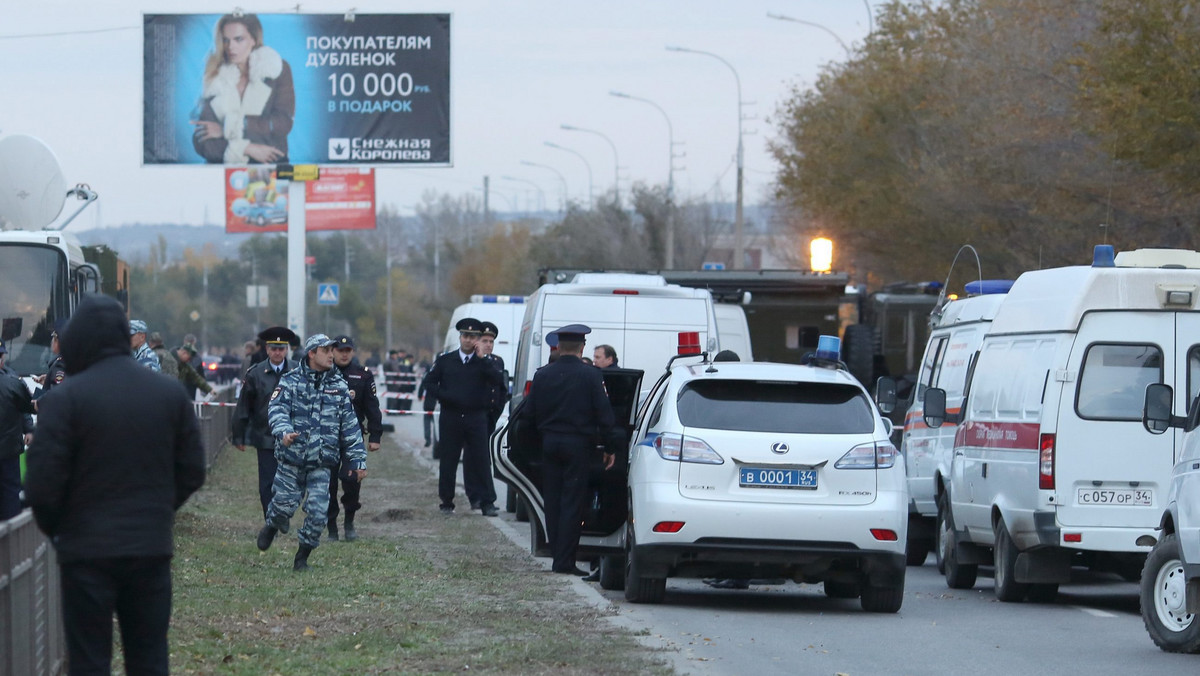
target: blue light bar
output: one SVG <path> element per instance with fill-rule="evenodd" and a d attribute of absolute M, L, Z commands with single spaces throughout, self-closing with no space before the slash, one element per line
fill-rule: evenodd
<path fill-rule="evenodd" d="M 817 359 L 836 361 L 840 360 L 840 351 L 841 341 L 837 336 L 824 335 L 819 336 L 817 349 L 814 356 Z"/>
<path fill-rule="evenodd" d="M 992 279 L 994 280 L 979 280 L 965 284 L 964 289 L 968 295 L 978 295 L 1001 294 L 1008 293 L 1015 281 L 1011 280 Z"/>
<path fill-rule="evenodd" d="M 1095 246 L 1092 267 L 1115 267 L 1115 252 L 1113 245 L 1102 244 Z"/>

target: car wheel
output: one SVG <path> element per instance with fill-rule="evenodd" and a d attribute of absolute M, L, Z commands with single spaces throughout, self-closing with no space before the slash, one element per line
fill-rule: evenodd
<path fill-rule="evenodd" d="M 1059 588 L 1058 583 L 1038 583 L 1029 585 L 1028 598 L 1031 602 L 1038 603 L 1052 603 L 1056 600 Z"/>
<path fill-rule="evenodd" d="M 860 601 L 863 611 L 879 613 L 894 613 L 899 611 L 902 605 L 903 599 L 905 569 L 900 569 L 898 582 L 883 586 L 876 586 L 868 583 L 862 587 Z"/>
<path fill-rule="evenodd" d="M 994 527 L 995 537 L 995 544 L 993 549 L 994 561 L 994 572 L 995 592 L 997 599 L 1003 602 L 1022 602 L 1029 592 L 1029 584 L 1017 582 L 1014 575 L 1016 559 L 1019 553 L 1015 544 L 1005 526 L 1002 519 L 998 519 Z"/>
<path fill-rule="evenodd" d="M 1166 652 L 1200 653 L 1200 625 L 1194 614 L 1188 613 L 1186 607 L 1186 580 L 1177 535 L 1171 534 L 1163 537 L 1154 547 L 1147 558 L 1141 579 L 1140 590 L 1141 612 L 1146 629 L 1157 646 Z"/>
<path fill-rule="evenodd" d="M 632 603 L 661 603 L 665 595 L 665 578 L 648 578 L 642 576 L 635 546 L 633 528 L 627 525 L 625 568 L 625 584 L 624 593 L 626 600 Z"/>
<path fill-rule="evenodd" d="M 849 582 L 833 580 L 825 580 L 823 584 L 826 596 L 830 598 L 843 599 L 851 599 L 858 598 L 862 592 L 862 585 L 857 582 Z"/>
<path fill-rule="evenodd" d="M 954 529 L 952 516 L 949 510 L 949 491 L 943 493 L 942 504 L 939 509 L 940 519 L 939 538 L 946 582 L 947 586 L 953 589 L 969 589 L 973 587 L 977 578 L 978 568 L 977 564 L 963 564 L 958 561 L 956 552 L 957 544 L 957 535 Z"/>
<path fill-rule="evenodd" d="M 945 562 L 943 554 L 946 548 L 945 540 L 947 535 L 948 529 L 945 522 L 946 520 L 947 509 L 942 505 L 945 502 L 944 495 L 938 498 L 938 508 L 935 525 L 935 536 L 934 551 L 936 567 L 939 574 L 945 574 Z"/>
<path fill-rule="evenodd" d="M 906 565 L 911 566 L 922 566 L 927 558 L 930 548 L 927 542 L 923 540 L 915 540 L 910 537 L 906 543 Z"/>
<path fill-rule="evenodd" d="M 625 586 L 625 557 L 619 556 L 602 556 L 600 559 L 600 575 L 599 584 L 602 589 L 617 591 L 624 590 Z"/>

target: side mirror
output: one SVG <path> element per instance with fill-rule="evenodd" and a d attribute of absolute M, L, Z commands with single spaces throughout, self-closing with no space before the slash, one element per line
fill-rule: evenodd
<path fill-rule="evenodd" d="M 1163 434 L 1172 424 L 1171 406 L 1173 395 L 1172 387 L 1159 383 L 1154 383 L 1147 386 L 1142 420 L 1144 428 L 1153 435 Z"/>
<path fill-rule="evenodd" d="M 940 388 L 929 388 L 925 391 L 924 410 L 924 420 L 927 426 L 931 428 L 939 428 L 946 421 L 946 391 Z"/>
<path fill-rule="evenodd" d="M 877 378 L 875 392 L 875 400 L 881 412 L 885 414 L 890 414 L 895 410 L 897 403 L 897 385 L 895 379 L 887 376 Z"/>

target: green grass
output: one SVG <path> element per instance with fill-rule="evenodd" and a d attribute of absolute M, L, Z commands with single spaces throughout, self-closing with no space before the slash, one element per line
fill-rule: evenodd
<path fill-rule="evenodd" d="M 209 476 L 207 486 L 177 515 L 174 610 L 170 635 L 172 672 L 204 674 L 335 674 L 480 672 L 521 674 L 670 673 L 653 651 L 638 644 L 631 634 L 617 630 L 575 596 L 563 579 L 546 574 L 483 518 L 468 513 L 446 517 L 437 512 L 435 479 L 394 443 L 370 456 L 371 475 L 363 486 L 364 509 L 358 514 L 358 542 L 323 542 L 310 558 L 311 572 L 297 575 L 291 568 L 302 511 L 293 519 L 291 535 L 280 535 L 267 553 L 257 551 L 253 537 L 261 525 L 254 454 L 226 448 Z"/>

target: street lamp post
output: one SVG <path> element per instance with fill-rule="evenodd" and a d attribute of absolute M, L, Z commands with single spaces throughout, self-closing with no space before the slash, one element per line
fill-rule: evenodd
<path fill-rule="evenodd" d="M 619 185 L 619 160 L 616 146 L 610 138 L 601 132 L 594 130 L 582 128 L 566 124 L 562 124 L 561 129 L 565 130 L 582 132 L 592 134 L 600 137 L 606 141 L 612 150 L 614 157 L 614 188 L 617 205 L 620 206 Z"/>
<path fill-rule="evenodd" d="M 539 198 L 539 208 L 543 210 L 545 209 L 545 195 L 543 189 L 535 182 L 527 179 L 506 175 L 504 175 L 499 178 L 509 181 L 524 183 L 532 186 L 537 191 Z"/>
<path fill-rule="evenodd" d="M 584 164 L 587 170 L 589 178 L 588 185 L 589 205 L 594 205 L 593 190 L 593 177 L 591 165 L 584 156 L 579 152 L 552 142 L 547 141 L 543 144 L 549 147 L 565 151 L 578 157 Z"/>
<path fill-rule="evenodd" d="M 742 269 L 744 256 L 744 221 L 743 217 L 744 155 L 742 125 L 743 115 L 742 111 L 743 107 L 740 82 L 740 78 L 735 68 L 725 59 L 713 53 L 674 46 L 667 46 L 666 50 L 670 51 L 699 54 L 714 58 L 726 65 L 734 75 L 737 89 L 737 103 L 738 137 L 736 163 L 737 167 L 735 226 L 735 248 L 733 264 L 733 269 Z"/>
<path fill-rule="evenodd" d="M 569 198 L 568 186 L 564 175 L 558 170 L 551 166 L 525 160 L 521 160 L 521 164 L 527 166 L 537 167 L 549 170 L 556 174 L 562 185 L 562 197 L 560 203 L 560 212 L 565 208 L 565 203 Z"/>
<path fill-rule="evenodd" d="M 674 235 L 673 193 L 673 168 L 675 156 L 674 152 L 673 129 L 670 119 L 665 110 L 659 105 L 651 100 L 616 91 L 610 91 L 611 96 L 642 102 L 654 107 L 661 113 L 667 125 L 668 135 L 668 161 L 667 206 L 668 206 L 665 248 L 664 257 L 664 269 L 672 269 L 673 265 Z"/>
<path fill-rule="evenodd" d="M 817 28 L 824 31 L 833 37 L 845 51 L 848 57 L 851 55 L 851 50 L 839 35 L 826 26 L 813 22 L 775 13 L 768 12 L 767 17 L 773 19 L 797 23 L 808 26 Z"/>

